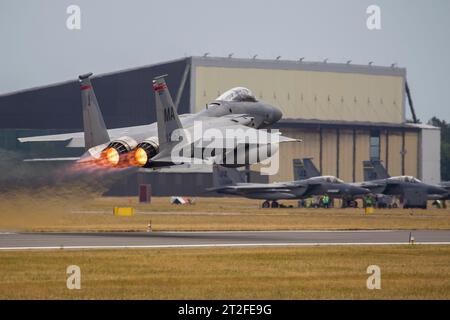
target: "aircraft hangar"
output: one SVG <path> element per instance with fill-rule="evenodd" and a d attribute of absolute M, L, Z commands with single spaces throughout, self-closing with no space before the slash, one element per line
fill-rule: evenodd
<path fill-rule="evenodd" d="M 349 63 L 339 63 L 254 59 L 207 57 L 188 57 L 172 61 L 94 76 L 93 84 L 107 127 L 111 128 L 143 124 L 155 121 L 153 94 L 151 88 L 151 81 L 154 76 L 167 73 L 169 88 L 180 113 L 196 112 L 228 89 L 239 86 L 248 87 L 257 98 L 279 107 L 283 113 L 283 118 L 275 127 L 287 136 L 302 139 L 301 143 L 284 143 L 280 148 L 280 169 L 277 175 L 258 177 L 252 174 L 251 178 L 269 182 L 293 179 L 293 158 L 312 157 L 314 162 L 324 175 L 334 175 L 348 182 L 363 180 L 363 160 L 382 160 L 390 175 L 411 175 L 433 183 L 440 182 L 440 129 L 426 125 L 407 123 L 406 69 L 394 66 L 356 65 Z M 79 149 L 65 148 L 64 144 L 35 146 L 18 143 L 17 138 L 23 136 L 50 134 L 82 130 L 81 101 L 77 81 L 73 80 L 61 83 L 0 95 L 0 148 L 19 152 L 26 157 L 72 156 L 83 152 Z M 211 171 L 202 169 L 197 172 L 193 169 L 187 175 L 178 169 L 173 172 L 149 173 L 144 170 L 117 187 L 115 194 L 137 194 L 137 183 L 151 183 L 153 195 L 197 195 L 212 184 Z"/>

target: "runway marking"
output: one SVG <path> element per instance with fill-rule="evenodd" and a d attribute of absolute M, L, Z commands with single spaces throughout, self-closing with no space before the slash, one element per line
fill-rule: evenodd
<path fill-rule="evenodd" d="M 358 230 L 247 230 L 225 231 L 156 231 L 153 233 L 166 233 L 164 234 L 171 233 L 187 233 L 191 234 L 214 233 L 358 233 L 377 232 L 381 233 L 388 232 L 399 232 L 403 231 L 407 232 L 422 231 L 428 231 L 426 230 L 421 230 L 399 229 L 386 230 L 384 229 L 376 229 L 372 230 L 368 229 L 362 229 Z M 441 230 L 436 231 L 449 231 L 446 229 Z"/>
<path fill-rule="evenodd" d="M 357 243 L 347 243 L 343 242 L 329 243 L 323 242 L 321 243 L 257 243 L 253 244 L 249 243 L 235 244 L 236 243 L 228 244 L 203 244 L 181 245 L 131 245 L 91 246 L 63 246 L 21 247 L 0 247 L 0 251 L 29 250 L 72 250 L 89 249 L 93 250 L 114 249 L 151 249 L 160 248 L 158 249 L 167 248 L 203 248 L 226 247 L 274 247 L 291 246 L 289 247 L 298 246 L 306 247 L 321 246 L 381 246 L 404 245 L 413 245 L 407 242 L 388 242 L 380 243 L 382 242 L 368 243 L 363 242 Z M 450 245 L 450 242 L 416 242 L 414 245 Z"/>

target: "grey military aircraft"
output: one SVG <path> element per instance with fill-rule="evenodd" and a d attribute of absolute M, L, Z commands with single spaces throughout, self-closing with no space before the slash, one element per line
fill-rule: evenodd
<path fill-rule="evenodd" d="M 450 200 L 450 181 L 445 181 L 440 183 L 440 186 L 447 190 L 448 194 L 446 198 L 446 200 Z"/>
<path fill-rule="evenodd" d="M 416 207 L 423 208 L 427 208 L 427 200 L 445 199 L 450 192 L 441 186 L 425 183 L 414 177 L 410 176 L 399 176 L 391 177 L 383 166 L 380 161 L 371 161 L 374 171 L 374 179 L 369 181 L 362 182 L 357 185 L 370 189 L 374 194 L 381 194 L 399 197 L 402 200 L 404 208 L 411 208 Z"/>
<path fill-rule="evenodd" d="M 146 125 L 111 129 L 107 129 L 90 79 L 92 73 L 78 76 L 81 90 L 84 132 L 19 138 L 20 142 L 67 141 L 67 147 L 84 147 L 86 151 L 80 158 L 29 159 L 36 161 L 74 160 L 78 163 L 111 168 L 135 167 L 156 168 L 181 164 L 197 160 L 207 161 L 235 167 L 263 161 L 276 153 L 279 142 L 298 141 L 281 135 L 261 129 L 267 127 L 276 122 L 283 116 L 278 108 L 256 99 L 249 89 L 241 87 L 233 88 L 220 96 L 203 110 L 195 114 L 178 115 L 165 80 L 165 76 L 156 77 L 153 81 L 153 89 L 155 94 L 157 122 Z M 205 132 L 209 132 L 209 136 L 205 137 Z M 200 128 L 200 135 L 195 131 Z M 177 158 L 174 162 L 174 152 Z"/>
<path fill-rule="evenodd" d="M 266 208 L 271 207 L 276 208 L 280 206 L 277 200 L 294 199 L 303 199 L 326 194 L 333 198 L 345 195 L 357 196 L 361 196 L 370 192 L 368 189 L 344 183 L 343 181 L 335 177 L 329 176 L 320 176 L 311 178 L 304 180 L 298 180 L 287 182 L 261 183 L 246 183 L 241 172 L 233 168 L 225 168 L 216 164 L 213 168 L 213 179 L 214 187 L 206 190 L 224 194 L 235 195 L 253 199 L 265 199 L 261 207 Z"/>
<path fill-rule="evenodd" d="M 364 165 L 365 169 L 371 169 L 365 171 L 365 179 L 368 181 L 353 183 L 351 184 L 368 189 L 374 194 L 399 197 L 403 200 L 403 207 L 406 208 L 415 207 L 426 208 L 427 200 L 440 199 L 445 198 L 449 192 L 442 187 L 425 183 L 411 176 L 401 176 L 391 177 L 383 166 L 380 161 L 373 160 L 371 161 L 364 161 Z M 303 159 L 306 176 L 309 177 L 317 175 L 318 171 L 314 165 L 310 158 Z"/>

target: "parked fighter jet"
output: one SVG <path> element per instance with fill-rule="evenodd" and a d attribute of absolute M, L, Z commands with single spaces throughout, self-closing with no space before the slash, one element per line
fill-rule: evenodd
<path fill-rule="evenodd" d="M 450 195 L 450 181 L 443 181 L 445 182 L 441 182 L 440 185 L 442 187 L 447 190 L 447 191 L 449 194 L 447 197 L 448 200 Z"/>
<path fill-rule="evenodd" d="M 375 179 L 359 183 L 360 186 L 370 189 L 374 193 L 400 197 L 403 201 L 403 208 L 409 208 L 413 207 L 426 208 L 427 206 L 427 200 L 443 199 L 448 197 L 449 191 L 442 186 L 427 184 L 412 176 L 401 176 L 391 177 L 383 166 L 380 161 L 371 161 L 372 166 Z"/>
<path fill-rule="evenodd" d="M 353 183 L 351 184 L 368 189 L 374 194 L 378 194 L 403 198 L 404 208 L 417 207 L 426 208 L 427 202 L 426 204 L 427 199 L 441 199 L 448 195 L 448 191 L 439 186 L 427 184 L 411 176 L 404 176 L 390 177 L 386 170 L 379 161 L 371 160 L 373 161 L 364 161 L 365 169 L 369 166 L 365 165 L 370 162 L 370 170 L 366 170 L 365 176 L 368 181 Z M 305 169 L 308 177 L 316 175 L 318 171 L 310 159 L 303 159 Z"/>
<path fill-rule="evenodd" d="M 107 130 L 90 79 L 92 73 L 79 76 L 82 102 L 84 132 L 43 136 L 19 138 L 21 142 L 56 141 L 68 141 L 67 147 L 85 147 L 86 152 L 80 158 L 46 159 L 44 160 L 75 160 L 79 163 L 88 163 L 97 166 L 119 168 L 134 166 L 149 168 L 155 168 L 184 163 L 197 159 L 230 166 L 238 166 L 259 162 L 268 158 L 278 150 L 278 143 L 297 140 L 257 129 L 269 126 L 281 118 L 283 113 L 277 108 L 256 99 L 249 89 L 240 87 L 229 90 L 208 105 L 207 108 L 195 114 L 178 115 L 163 76 L 155 78 L 153 82 L 153 89 L 155 93 L 157 122 L 153 124 Z M 177 146 L 180 152 L 176 154 L 178 159 L 174 161 L 173 152 Z M 205 132 L 209 131 L 209 136 L 205 139 Z M 200 136 L 195 130 L 200 127 Z M 231 157 L 231 163 L 227 160 Z"/>
<path fill-rule="evenodd" d="M 289 182 L 261 183 L 246 183 L 242 174 L 237 170 L 233 168 L 225 168 L 216 164 L 213 168 L 213 179 L 214 187 L 207 190 L 225 194 L 236 195 L 253 199 L 265 199 L 261 207 L 266 208 L 271 207 L 275 208 L 279 207 L 278 200 L 287 199 L 301 199 L 327 194 L 331 197 L 339 197 L 345 195 L 360 196 L 371 192 L 364 188 L 350 185 L 345 183 L 341 180 L 331 176 L 321 176 L 303 180 L 297 180 Z"/>
<path fill-rule="evenodd" d="M 447 207 L 446 202 L 446 200 L 450 200 L 450 181 L 445 181 L 440 183 L 440 186 L 447 190 L 447 196 L 443 199 L 444 203 L 444 207 Z"/>

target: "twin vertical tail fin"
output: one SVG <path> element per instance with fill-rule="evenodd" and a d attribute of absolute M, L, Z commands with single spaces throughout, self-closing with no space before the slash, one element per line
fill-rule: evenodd
<path fill-rule="evenodd" d="M 390 177 L 390 176 L 387 171 L 382 164 L 380 160 L 368 160 L 363 162 L 364 181 L 368 181 L 380 179 L 386 179 Z"/>
<path fill-rule="evenodd" d="M 304 170 L 305 168 L 307 178 L 309 178 L 316 177 L 321 175 L 319 171 L 312 161 L 312 158 L 303 158 L 302 161 L 303 159 Z"/>
<path fill-rule="evenodd" d="M 383 165 L 380 160 L 371 160 L 372 165 L 374 169 L 376 175 L 378 179 L 386 179 L 390 177 L 390 176 L 387 171 Z"/>
<path fill-rule="evenodd" d="M 153 88 L 155 92 L 156 106 L 156 111 L 158 134 L 158 138 L 161 149 L 165 149 L 164 148 L 171 140 L 171 136 L 174 131 L 182 128 L 181 122 L 178 115 L 176 110 L 165 80 L 165 75 L 154 78 L 153 83 Z"/>
<path fill-rule="evenodd" d="M 89 149 L 95 146 L 109 142 L 110 140 L 103 117 L 96 98 L 90 79 L 93 73 L 87 73 L 89 74 L 80 75 L 79 80 L 81 92 L 83 118 L 84 134 L 85 150 Z"/>
<path fill-rule="evenodd" d="M 214 165 L 213 166 L 213 186 L 217 188 L 219 187 L 223 187 L 245 182 L 245 177 L 244 177 L 242 172 L 241 172 L 235 168 L 227 168 L 216 164 Z"/>

